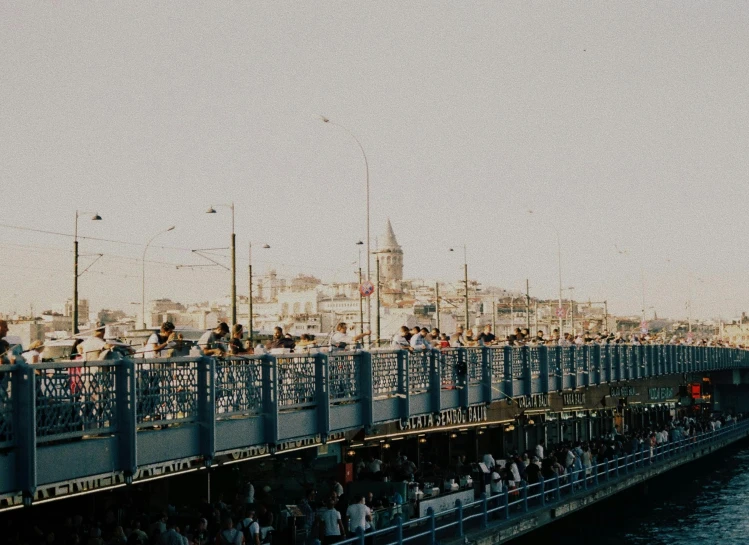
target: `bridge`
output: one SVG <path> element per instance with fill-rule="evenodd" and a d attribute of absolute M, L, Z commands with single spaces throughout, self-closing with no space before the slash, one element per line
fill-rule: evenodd
<path fill-rule="evenodd" d="M 355 432 L 375 433 L 379 427 L 396 424 L 402 434 L 433 421 L 443 425 L 491 424 L 486 412 L 494 407 L 529 406 L 545 395 L 568 396 L 608 385 L 615 392 L 617 384 L 643 384 L 663 378 L 749 368 L 749 352 L 740 349 L 678 345 L 616 345 L 559 347 L 477 347 L 413 352 L 388 350 L 272 355 L 219 359 L 209 357 L 85 362 L 78 361 L 0 366 L 0 507 L 6 509 L 216 466 L 318 444 L 349 441 Z"/>

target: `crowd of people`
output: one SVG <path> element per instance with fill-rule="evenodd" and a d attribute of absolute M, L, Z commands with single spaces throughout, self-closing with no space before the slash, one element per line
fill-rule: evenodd
<path fill-rule="evenodd" d="M 465 329 L 459 325 L 453 334 L 448 335 L 437 328 L 413 327 L 402 326 L 391 340 L 391 347 L 412 351 L 416 350 L 479 346 L 557 346 L 627 344 L 634 345 L 692 345 L 730 347 L 729 343 L 716 339 L 698 339 L 692 336 L 680 337 L 676 335 L 668 336 L 660 334 L 625 334 L 621 332 L 611 333 L 607 331 L 600 333 L 592 333 L 588 331 L 560 334 L 559 329 L 553 329 L 551 335 L 547 335 L 542 329 L 533 336 L 527 328 L 515 328 L 513 333 L 507 335 L 502 339 L 492 333 L 492 324 L 487 324 L 480 328 L 480 333 L 476 334 L 472 328 Z"/>
<path fill-rule="evenodd" d="M 195 344 L 186 341 L 171 322 L 167 321 L 148 337 L 143 346 L 137 350 L 127 344 L 111 339 L 105 339 L 105 325 L 97 324 L 89 336 L 72 338 L 71 359 L 90 361 L 130 356 L 150 358 L 201 355 L 220 357 L 305 352 L 361 348 L 363 339 L 371 336 L 371 331 L 353 332 L 354 327 L 340 321 L 330 334 L 321 339 L 313 334 L 303 334 L 297 339 L 278 325 L 269 339 L 255 342 L 247 337 L 247 332 L 241 323 L 230 326 L 224 322 L 205 332 Z M 625 344 L 636 345 L 682 345 L 728 347 L 736 347 L 722 340 L 662 334 L 630 334 L 608 332 L 594 333 L 587 331 L 576 333 L 560 333 L 559 329 L 554 329 L 548 335 L 541 329 L 534 335 L 526 328 L 515 328 L 513 332 L 501 338 L 493 333 L 491 324 L 485 324 L 477 334 L 472 328 L 465 329 L 460 325 L 450 335 L 435 328 L 402 326 L 390 340 L 390 347 L 409 351 L 481 346 L 556 346 Z M 11 346 L 4 338 L 8 330 L 7 322 L 0 319 L 0 363 L 14 363 L 20 356 L 28 363 L 40 363 L 44 357 L 44 342 L 36 341 L 23 350 L 20 346 Z"/>
<path fill-rule="evenodd" d="M 730 425 L 743 418 L 743 415 L 724 414 L 719 416 L 692 417 L 688 416 L 673 419 L 662 425 L 633 430 L 614 431 L 592 441 L 563 441 L 548 447 L 542 439 L 533 449 L 521 453 L 515 452 L 499 463 L 488 453 L 482 460 L 491 473 L 491 492 L 495 494 L 519 489 L 524 482 L 530 485 L 549 480 L 580 485 L 581 479 L 586 478 L 590 479 L 596 466 L 627 456 L 634 456 L 630 460 L 649 464 L 658 453 L 658 449 L 668 444 L 696 437 L 702 433 L 715 431 L 726 425 Z M 464 465 L 458 460 L 457 466 Z"/>

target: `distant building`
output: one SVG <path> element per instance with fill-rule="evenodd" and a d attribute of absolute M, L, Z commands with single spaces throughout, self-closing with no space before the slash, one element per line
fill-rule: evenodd
<path fill-rule="evenodd" d="M 90 318 L 90 314 L 89 299 L 78 299 L 78 325 L 80 325 L 88 322 Z M 72 318 L 73 312 L 73 299 L 68 299 L 65 304 L 64 311 L 64 315 L 67 317 Z"/>
<path fill-rule="evenodd" d="M 380 297 L 382 303 L 391 305 L 402 299 L 403 293 L 403 251 L 396 238 L 390 220 L 388 219 L 385 233 L 380 241 L 380 245 L 376 252 L 376 258 L 379 263 L 381 292 Z"/>

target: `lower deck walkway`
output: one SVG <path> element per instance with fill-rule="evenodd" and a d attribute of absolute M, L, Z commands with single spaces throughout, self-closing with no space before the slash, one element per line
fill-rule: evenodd
<path fill-rule="evenodd" d="M 377 545 L 415 544 L 454 545 L 470 543 L 476 545 L 497 545 L 509 541 L 645 481 L 702 457 L 749 436 L 749 420 L 743 420 L 718 430 L 659 446 L 651 453 L 647 450 L 613 459 L 573 474 L 568 480 L 559 478 L 531 485 L 524 485 L 515 491 L 487 497 L 466 505 L 457 504 L 454 508 L 437 516 L 433 514 L 401 524 L 397 517 L 394 525 L 368 534 Z M 346 544 L 366 543 L 363 536 L 339 542 Z"/>

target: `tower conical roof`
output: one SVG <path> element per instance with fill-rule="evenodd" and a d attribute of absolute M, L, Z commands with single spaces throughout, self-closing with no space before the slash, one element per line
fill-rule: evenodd
<path fill-rule="evenodd" d="M 384 238 L 383 236 L 382 244 L 379 250 L 400 250 L 401 248 L 396 239 L 390 220 L 388 218 Z"/>

